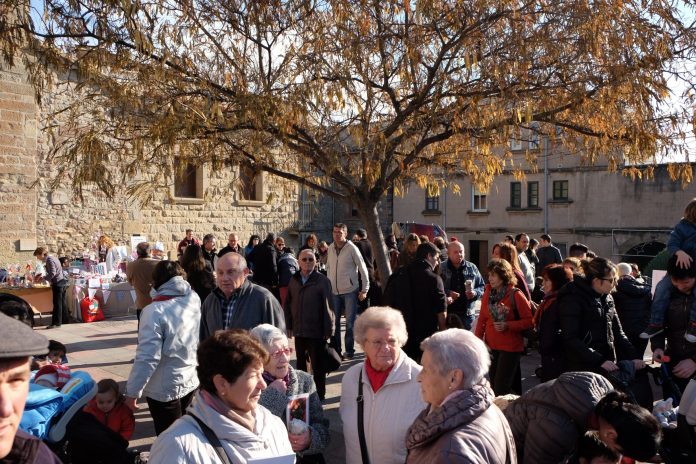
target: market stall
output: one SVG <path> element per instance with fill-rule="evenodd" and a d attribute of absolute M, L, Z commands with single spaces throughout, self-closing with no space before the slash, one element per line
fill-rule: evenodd
<path fill-rule="evenodd" d="M 51 314 L 53 309 L 51 286 L 36 285 L 31 287 L 22 287 L 0 286 L 0 293 L 7 293 L 12 294 L 21 298 L 31 305 L 34 310 L 43 314 Z"/>
<path fill-rule="evenodd" d="M 82 316 L 80 310 L 80 302 L 87 297 L 97 299 L 105 317 L 107 318 L 127 315 L 131 308 L 135 309 L 135 291 L 129 283 L 124 281 L 120 282 L 110 282 L 103 278 L 71 278 L 67 291 L 68 299 L 68 307 L 70 314 L 78 320 L 82 320 Z"/>

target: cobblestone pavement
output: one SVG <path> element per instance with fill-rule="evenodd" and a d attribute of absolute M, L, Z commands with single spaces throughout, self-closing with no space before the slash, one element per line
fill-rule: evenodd
<path fill-rule="evenodd" d="M 137 338 L 137 321 L 133 315 L 121 318 L 86 324 L 66 324 L 59 328 L 48 330 L 41 328 L 37 329 L 49 338 L 57 340 L 66 345 L 71 368 L 75 370 L 88 371 L 96 381 L 106 378 L 112 378 L 118 382 L 123 390 L 130 371 L 135 353 Z M 342 436 L 342 425 L 338 410 L 340 399 L 340 386 L 343 373 L 351 366 L 364 360 L 364 356 L 357 346 L 356 356 L 352 361 L 344 363 L 340 370 L 330 375 L 327 380 L 327 391 L 324 407 L 331 424 L 331 442 L 325 453 L 327 464 L 344 464 L 345 449 Z M 144 399 L 136 415 L 136 429 L 130 444 L 133 449 L 148 450 L 155 438 L 154 428 Z M 522 357 L 523 389 L 529 389 L 537 383 L 533 373 L 538 363 L 538 355 Z"/>

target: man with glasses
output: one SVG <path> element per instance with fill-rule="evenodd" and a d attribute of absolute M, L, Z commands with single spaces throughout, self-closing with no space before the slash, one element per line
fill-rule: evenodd
<path fill-rule="evenodd" d="M 251 282 L 246 278 L 249 274 L 246 259 L 237 253 L 228 253 L 218 260 L 215 271 L 217 278 L 217 286 L 204 301 L 201 308 L 201 342 L 218 330 L 237 329 L 249 330 L 260 324 L 266 323 L 276 326 L 281 330 L 285 331 L 285 322 L 283 312 L 277 299 L 265 288 Z"/>
<path fill-rule="evenodd" d="M 333 302 L 333 307 L 335 314 L 335 332 L 333 338 L 333 346 L 339 353 L 341 349 L 340 324 L 341 311 L 345 311 L 346 325 L 344 359 L 352 359 L 355 351 L 354 344 L 353 327 L 357 313 L 358 302 L 366 299 L 369 288 L 369 278 L 366 265 L 358 249 L 355 244 L 347 240 L 347 226 L 342 223 L 336 223 L 333 228 L 333 234 L 334 242 L 329 246 L 326 266 L 327 274 L 332 286 Z"/>
<path fill-rule="evenodd" d="M 297 353 L 297 369 L 301 371 L 307 371 L 307 357 L 311 363 L 318 396 L 323 400 L 325 396 L 326 374 L 325 367 L 321 361 L 321 354 L 325 347 L 326 342 L 332 337 L 334 330 L 334 313 L 332 307 L 332 297 L 331 284 L 328 278 L 315 270 L 316 258 L 311 248 L 300 251 L 299 258 L 300 272 L 294 274 L 290 279 L 284 307 L 288 337 L 295 337 L 295 346 Z"/>

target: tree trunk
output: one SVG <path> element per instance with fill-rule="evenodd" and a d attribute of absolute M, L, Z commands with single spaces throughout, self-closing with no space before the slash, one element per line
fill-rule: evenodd
<path fill-rule="evenodd" d="M 382 286 L 386 284 L 387 279 L 391 273 L 391 271 L 383 234 L 380 225 L 380 220 L 377 207 L 378 202 L 367 200 L 358 202 L 358 211 L 364 222 L 377 264 L 377 270 Z"/>

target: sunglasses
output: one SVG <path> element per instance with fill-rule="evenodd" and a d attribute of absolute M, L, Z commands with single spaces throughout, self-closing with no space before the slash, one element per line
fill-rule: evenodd
<path fill-rule="evenodd" d="M 316 260 L 313 258 L 301 258 L 301 261 L 306 262 L 313 262 Z"/>
<path fill-rule="evenodd" d="M 284 354 L 289 356 L 293 354 L 294 353 L 294 349 L 290 347 L 284 349 L 280 349 L 272 353 L 270 353 L 270 356 L 274 358 L 279 358 Z"/>

